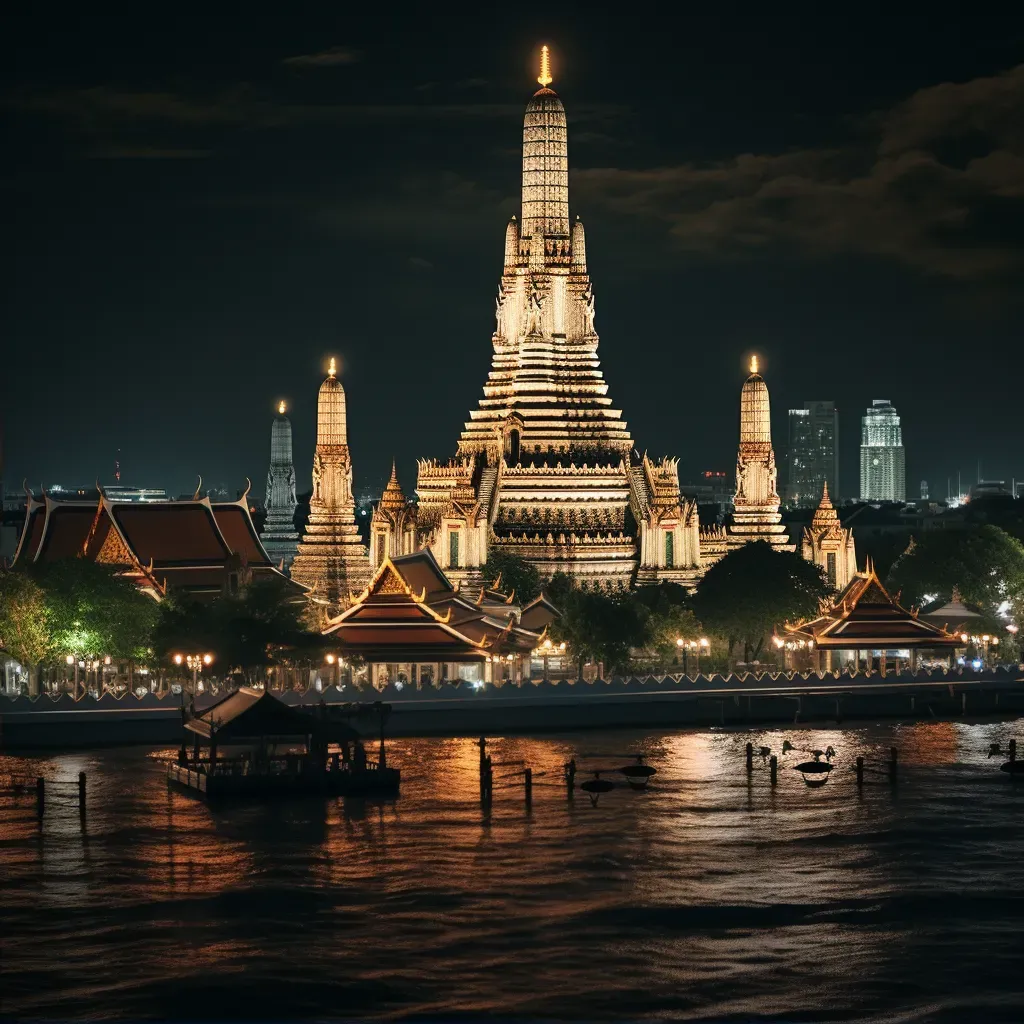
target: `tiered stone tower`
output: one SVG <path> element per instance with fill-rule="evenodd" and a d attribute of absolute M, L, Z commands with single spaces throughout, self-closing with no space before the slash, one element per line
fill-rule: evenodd
<path fill-rule="evenodd" d="M 369 580 L 370 566 L 367 548 L 361 541 L 355 518 L 355 504 L 352 489 L 352 465 L 347 439 L 346 395 L 336 375 L 335 361 L 332 357 L 328 376 L 320 387 L 318 401 L 317 437 L 312 476 L 313 489 L 308 523 L 292 568 L 292 578 L 311 588 L 314 597 L 325 601 L 332 607 L 346 607 L 351 594 L 361 591 Z"/>
<path fill-rule="evenodd" d="M 506 228 L 503 272 L 497 296 L 492 364 L 478 408 L 472 411 L 459 440 L 457 457 L 449 462 L 420 461 L 417 484 L 419 533 L 450 577 L 476 581 L 491 548 L 520 555 L 535 563 L 544 577 L 563 570 L 584 584 L 618 588 L 663 579 L 693 583 L 701 573 L 696 505 L 680 498 L 676 460 L 653 461 L 638 455 L 622 413 L 612 405 L 598 359 L 594 293 L 588 273 L 584 228 L 578 216 L 570 227 L 566 117 L 562 102 L 552 89 L 547 48 L 543 49 L 538 90 L 527 105 L 523 131 L 522 222 L 513 217 Z"/>
<path fill-rule="evenodd" d="M 737 463 L 737 483 L 733 512 L 727 530 L 727 547 L 734 548 L 753 541 L 765 540 L 778 550 L 795 551 L 795 546 L 790 544 L 785 526 L 781 524 L 780 499 L 777 490 L 777 474 L 771 434 L 769 393 L 765 382 L 758 372 L 757 356 L 751 360 L 750 373 L 741 391 L 740 436 Z"/>
<path fill-rule="evenodd" d="M 281 401 L 272 426 L 270 467 L 268 473 L 265 499 L 267 515 L 261 540 L 268 555 L 286 569 L 290 566 L 296 555 L 298 535 L 293 522 L 297 505 L 295 473 L 293 463 L 292 430 L 290 421 L 285 414 L 286 405 Z"/>
<path fill-rule="evenodd" d="M 857 572 L 855 545 L 852 528 L 843 528 L 830 499 L 826 482 L 823 488 L 821 500 L 810 525 L 803 530 L 801 553 L 804 558 L 820 566 L 825 572 L 830 586 L 839 591 L 843 591 Z"/>
<path fill-rule="evenodd" d="M 380 565 L 386 556 L 393 558 L 415 552 L 418 548 L 416 507 L 407 501 L 398 480 L 396 466 L 393 461 L 392 474 L 380 500 L 374 509 L 371 521 L 370 540 L 370 561 L 374 568 Z"/>

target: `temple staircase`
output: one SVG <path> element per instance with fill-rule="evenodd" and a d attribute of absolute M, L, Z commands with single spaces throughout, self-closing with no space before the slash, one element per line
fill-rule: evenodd
<path fill-rule="evenodd" d="M 496 503 L 494 498 L 498 476 L 498 467 L 485 466 L 481 473 L 478 491 L 478 499 L 482 507 L 486 512 L 488 523 L 493 524 L 497 511 Z"/>

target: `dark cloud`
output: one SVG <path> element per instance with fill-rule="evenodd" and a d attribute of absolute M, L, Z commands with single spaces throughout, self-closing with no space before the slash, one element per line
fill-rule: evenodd
<path fill-rule="evenodd" d="M 284 64 L 292 67 L 305 68 L 319 68 L 343 66 L 358 63 L 361 59 L 361 52 L 350 47 L 335 46 L 323 51 L 289 57 L 283 60 Z"/>
<path fill-rule="evenodd" d="M 126 145 L 122 146 L 97 147 L 87 154 L 89 158 L 101 160 L 143 159 L 166 160 L 195 159 L 202 159 L 211 155 L 211 150 L 149 146 L 135 146 Z"/>
<path fill-rule="evenodd" d="M 929 274 L 968 279 L 1019 272 L 1024 268 L 1021 250 L 998 226 L 1024 217 L 1024 65 L 1000 75 L 922 89 L 892 109 L 867 119 L 851 142 L 837 147 L 804 149 L 778 154 L 745 154 L 714 163 L 678 165 L 651 169 L 592 168 L 575 173 L 578 195 L 587 201 L 665 224 L 681 250 L 730 259 L 743 258 L 774 245 L 788 245 L 814 256 L 851 253 L 890 258 Z"/>

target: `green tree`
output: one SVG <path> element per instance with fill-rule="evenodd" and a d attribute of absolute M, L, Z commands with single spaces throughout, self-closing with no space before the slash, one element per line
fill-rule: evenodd
<path fill-rule="evenodd" d="M 0 571 L 0 646 L 28 669 L 30 693 L 38 693 L 38 665 L 46 659 L 50 649 L 51 640 L 47 617 L 45 595 L 37 583 L 23 572 L 5 569 Z"/>
<path fill-rule="evenodd" d="M 611 596 L 593 591 L 573 590 L 567 595 L 561 617 L 552 624 L 552 638 L 559 642 L 564 641 L 580 672 L 584 663 L 589 660 L 605 662 L 605 667 L 613 671 L 627 667 L 633 649 L 643 647 L 647 641 L 646 623 L 648 616 L 640 604 L 626 594 Z"/>
<path fill-rule="evenodd" d="M 1006 604 L 1011 616 L 1019 622 L 1024 615 L 1024 545 L 999 527 L 987 524 L 960 530 L 933 530 L 925 532 L 899 557 L 888 575 L 887 584 L 893 591 L 902 591 L 901 601 L 906 604 L 921 604 L 931 594 L 948 600 L 956 586 L 964 601 L 981 609 L 985 615 L 995 617 Z"/>
<path fill-rule="evenodd" d="M 212 653 L 219 675 L 239 670 L 248 678 L 258 669 L 275 662 L 275 649 L 286 648 L 294 650 L 319 649 L 320 637 L 309 632 L 303 620 L 306 603 L 294 600 L 293 592 L 279 578 L 252 583 L 236 596 L 225 596 L 203 603 L 173 598 L 163 602 L 153 637 L 154 649 L 158 658 L 165 662 L 176 653 Z"/>
<path fill-rule="evenodd" d="M 759 656 L 766 638 L 777 624 L 814 616 L 830 591 L 822 569 L 794 553 L 774 551 L 768 543 L 759 541 L 735 549 L 709 568 L 698 586 L 693 602 L 694 611 L 703 623 L 726 640 L 730 659 L 737 644 L 742 644 L 746 663 Z"/>
<path fill-rule="evenodd" d="M 573 578 L 566 573 L 560 571 L 555 573 L 543 586 L 543 591 L 560 611 L 567 602 L 576 588 Z"/>
<path fill-rule="evenodd" d="M 69 653 L 89 657 L 108 656 L 143 661 L 148 655 L 158 614 L 158 605 L 112 567 L 81 558 L 69 558 L 39 565 L 33 568 L 33 576 L 44 593 L 50 640 L 49 657 L 60 660 Z"/>
<path fill-rule="evenodd" d="M 542 584 L 540 574 L 533 564 L 518 556 L 498 551 L 492 551 L 482 569 L 484 583 L 489 587 L 500 577 L 500 589 L 506 594 L 514 591 L 516 600 L 523 605 L 534 598 L 541 592 Z"/>

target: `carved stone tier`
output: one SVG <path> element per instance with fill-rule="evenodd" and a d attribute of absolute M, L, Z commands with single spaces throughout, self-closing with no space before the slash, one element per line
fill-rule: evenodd
<path fill-rule="evenodd" d="M 321 386 L 318 399 L 318 429 L 312 476 L 313 486 L 309 519 L 292 568 L 292 577 L 311 588 L 313 598 L 324 602 L 333 608 L 347 607 L 352 593 L 360 593 L 370 578 L 369 552 L 361 539 L 355 517 L 355 505 L 352 489 L 352 465 L 347 439 L 346 393 L 336 377 L 332 360 L 330 373 Z"/>

